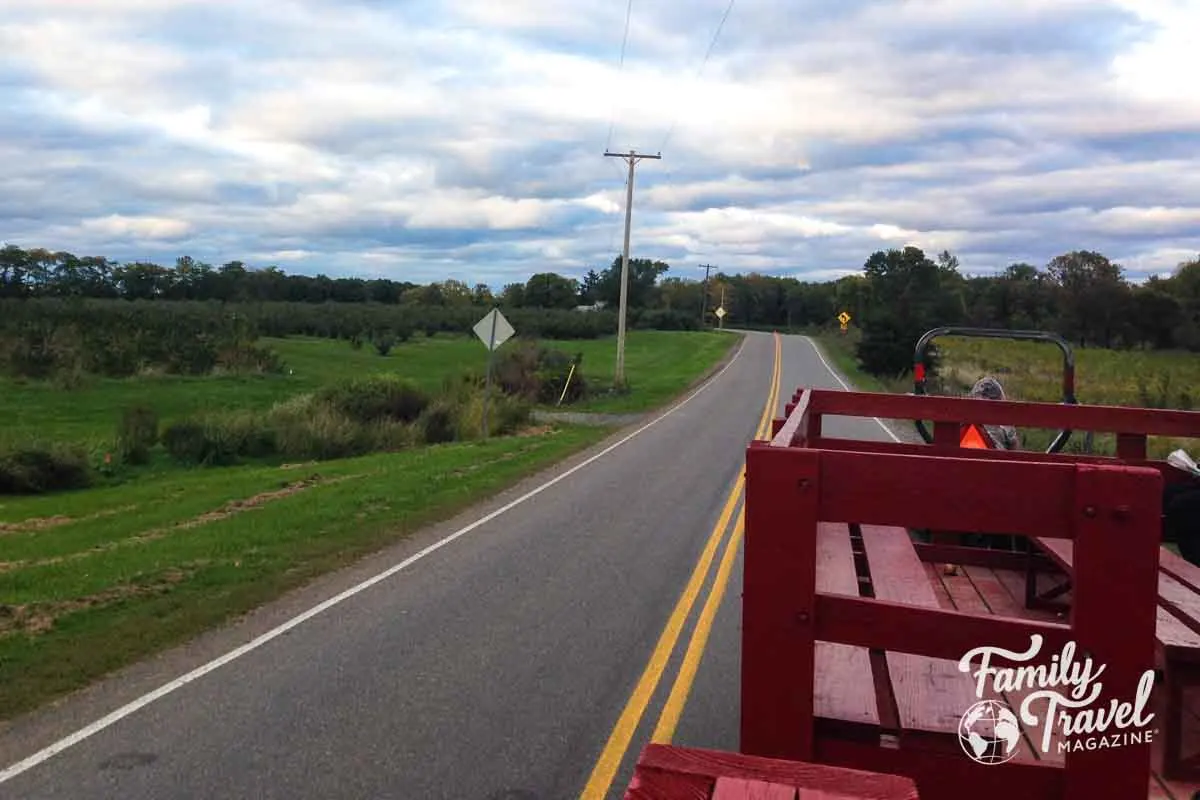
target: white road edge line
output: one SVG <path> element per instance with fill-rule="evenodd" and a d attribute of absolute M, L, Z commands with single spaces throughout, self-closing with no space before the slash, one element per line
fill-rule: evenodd
<path fill-rule="evenodd" d="M 161 686 L 3 770 L 0 774 L 0 785 L 90 737 L 157 700 L 258 648 L 312 618 L 390 577 L 448 544 L 537 495 L 616 449 L 677 411 L 716 382 L 739 358 L 744 349 L 745 338 L 734 356 L 720 371 L 677 404 L 605 449 L 508 503 L 425 548 L 384 571 L 330 598 L 233 650 Z"/>
<path fill-rule="evenodd" d="M 827 361 L 814 340 L 806 336 L 805 338 L 813 349 L 822 363 L 829 372 L 846 391 L 852 391 L 850 387 Z M 902 440 L 878 417 L 871 417 L 895 443 L 902 443 Z"/>

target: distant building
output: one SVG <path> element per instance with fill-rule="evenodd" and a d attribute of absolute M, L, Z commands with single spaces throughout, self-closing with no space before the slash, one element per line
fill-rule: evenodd
<path fill-rule="evenodd" d="M 598 301 L 591 305 L 577 305 L 574 309 L 575 311 L 588 312 L 602 310 L 606 304 L 602 301 Z"/>

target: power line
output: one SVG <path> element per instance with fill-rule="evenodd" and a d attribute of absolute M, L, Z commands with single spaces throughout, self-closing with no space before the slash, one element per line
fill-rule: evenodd
<path fill-rule="evenodd" d="M 619 63 L 618 72 L 622 73 L 625 57 L 631 16 L 632 0 L 628 0 Z M 605 149 L 607 151 L 611 149 L 612 138 L 615 126 L 616 116 L 616 99 L 614 99 L 610 119 L 610 124 Z"/>
<path fill-rule="evenodd" d="M 731 12 L 736 0 L 729 0 L 724 13 L 710 42 L 700 67 L 695 75 L 695 79 L 699 78 L 708 62 L 726 22 Z M 665 137 L 659 150 L 665 149 L 667 144 L 673 133 L 678 123 L 678 114 L 674 122 L 673 121 Z"/>

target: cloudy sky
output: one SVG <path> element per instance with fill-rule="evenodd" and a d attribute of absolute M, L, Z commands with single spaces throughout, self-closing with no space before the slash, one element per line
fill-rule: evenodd
<path fill-rule="evenodd" d="M 624 206 L 624 161 L 601 156 L 606 149 L 662 152 L 663 160 L 639 163 L 634 206 L 633 255 L 666 259 L 679 276 L 703 275 L 697 264 L 822 279 L 858 270 L 872 250 L 908 244 L 957 253 L 967 273 L 991 272 L 1019 259 L 1039 264 L 1068 249 L 1097 249 L 1126 265 L 1131 277 L 1164 272 L 1200 251 L 1200 0 L 740 0 L 633 0 L 623 65 L 626 1 L 610 0 L 0 0 L 0 165 L 0 242 L 167 263 L 183 253 L 215 263 L 236 259 L 298 272 L 490 283 L 497 287 L 546 268 L 575 276 L 620 252 Z"/>

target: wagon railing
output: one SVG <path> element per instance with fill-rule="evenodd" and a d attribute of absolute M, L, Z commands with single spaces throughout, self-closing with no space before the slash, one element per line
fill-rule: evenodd
<path fill-rule="evenodd" d="M 1134 698 L 1145 671 L 1154 665 L 1159 513 L 1163 478 L 1157 469 L 1057 455 L 950 450 L 946 430 L 963 422 L 1023 424 L 1032 426 L 1180 435 L 1195 431 L 1200 414 L 1164 413 L 1149 421 L 1126 409 L 803 390 L 788 404 L 788 417 L 775 423 L 772 442 L 753 442 L 747 450 L 741 694 L 741 750 L 748 754 L 798 760 L 820 760 L 814 713 L 815 642 L 820 641 L 955 660 L 982 644 L 1024 652 L 1035 634 L 1043 637 L 1047 658 L 1070 640 L 1106 670 L 1097 708 Z M 978 615 L 817 591 L 816 554 L 819 522 L 978 532 L 1074 540 L 1077 555 L 1073 608 L 1069 624 Z M 1136 745 L 1093 752 L 1069 752 L 1062 769 L 1035 764 L 977 765 L 961 753 L 910 752 L 892 761 L 899 774 L 945 774 L 947 780 L 1001 781 L 1012 798 L 1144 798 L 1151 771 L 1149 747 Z M 937 446 L 831 440 L 822 435 L 821 419 L 831 415 L 932 420 L 941 432 Z M 976 797 L 999 796 L 964 784 L 961 790 Z"/>

